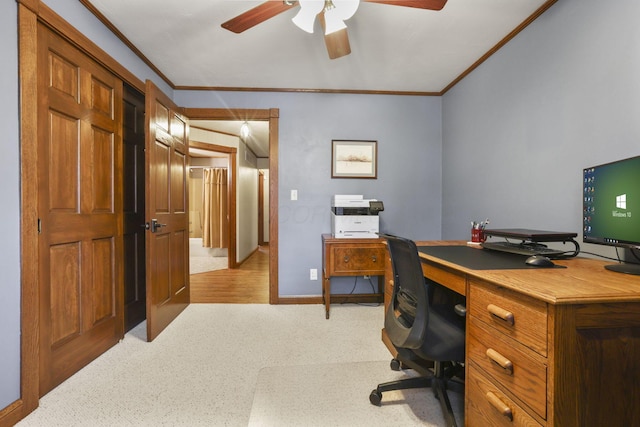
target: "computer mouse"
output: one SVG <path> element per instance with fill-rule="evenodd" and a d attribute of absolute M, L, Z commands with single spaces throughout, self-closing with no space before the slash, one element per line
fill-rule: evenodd
<path fill-rule="evenodd" d="M 529 256 L 524 262 L 528 265 L 539 267 L 552 267 L 555 265 L 551 260 L 550 258 L 540 255 Z"/>

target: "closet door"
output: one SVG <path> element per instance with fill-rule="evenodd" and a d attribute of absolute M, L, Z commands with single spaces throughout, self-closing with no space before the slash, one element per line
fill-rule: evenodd
<path fill-rule="evenodd" d="M 122 267 L 122 81 L 41 24 L 38 29 L 38 151 L 37 178 L 38 182 L 39 274 L 40 323 L 39 330 L 40 395 L 43 395 L 115 344 L 123 336 Z"/>
<path fill-rule="evenodd" d="M 146 142 L 146 216 L 147 284 L 146 288 L 147 320 L 147 340 L 151 341 L 184 310 L 190 301 L 188 247 L 189 232 L 187 174 L 188 136 L 188 119 L 179 112 L 179 108 L 151 82 L 147 80 L 145 93 L 147 129 Z"/>

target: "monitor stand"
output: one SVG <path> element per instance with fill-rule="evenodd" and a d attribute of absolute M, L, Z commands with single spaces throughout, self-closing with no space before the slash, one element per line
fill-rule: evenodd
<path fill-rule="evenodd" d="M 605 269 L 616 272 L 635 275 L 640 275 L 640 264 L 622 263 L 614 264 L 605 265 Z"/>

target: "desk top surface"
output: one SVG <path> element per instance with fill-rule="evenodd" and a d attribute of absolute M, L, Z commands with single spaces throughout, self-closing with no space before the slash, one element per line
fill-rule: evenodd
<path fill-rule="evenodd" d="M 537 269 L 496 270 L 474 270 L 422 252 L 420 254 L 422 259 L 438 266 L 453 270 L 469 277 L 481 279 L 553 304 L 595 303 L 614 302 L 640 302 L 640 276 L 629 275 L 605 270 L 604 265 L 613 263 L 604 261 L 578 257 L 554 262 L 567 268 Z M 467 242 L 453 241 L 417 241 L 417 246 L 444 245 L 463 245 Z"/>

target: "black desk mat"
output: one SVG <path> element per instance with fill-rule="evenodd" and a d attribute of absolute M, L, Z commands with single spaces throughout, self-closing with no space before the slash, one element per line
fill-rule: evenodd
<path fill-rule="evenodd" d="M 542 269 L 541 267 L 531 266 L 524 263 L 528 256 L 465 246 L 419 246 L 418 250 L 426 254 L 454 263 L 473 270 L 490 270 L 513 269 Z M 564 268 L 566 267 L 556 265 L 555 268 Z"/>

